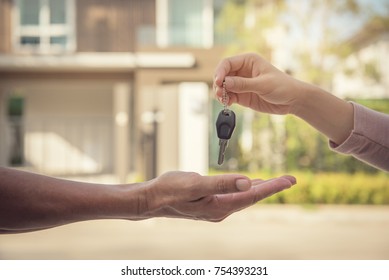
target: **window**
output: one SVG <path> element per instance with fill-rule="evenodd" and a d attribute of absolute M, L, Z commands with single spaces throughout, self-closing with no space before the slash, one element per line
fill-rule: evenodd
<path fill-rule="evenodd" d="M 74 0 L 15 0 L 14 35 L 14 47 L 16 52 L 56 53 L 75 50 L 74 13 Z"/>
<path fill-rule="evenodd" d="M 203 40 L 202 35 L 204 27 L 203 26 L 202 13 L 203 5 L 202 1 L 191 1 L 169 0 L 168 10 L 169 18 L 168 24 L 169 36 L 169 42 L 174 45 L 187 45 L 196 46 L 196 44 L 201 44 Z"/>
<path fill-rule="evenodd" d="M 159 46 L 178 46 L 201 47 L 211 47 L 213 43 L 213 13 L 212 0 L 201 0 L 197 1 L 187 0 L 157 0 L 157 41 Z"/>

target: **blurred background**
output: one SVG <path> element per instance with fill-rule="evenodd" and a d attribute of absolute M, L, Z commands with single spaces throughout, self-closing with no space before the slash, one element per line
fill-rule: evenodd
<path fill-rule="evenodd" d="M 243 173 L 251 177 L 269 178 L 289 172 L 297 177 L 298 185 L 283 193 L 270 197 L 248 211 L 239 213 L 222 223 L 214 225 L 190 221 L 158 220 L 130 223 L 119 221 L 101 221 L 76 224 L 42 232 L 0 237 L 0 258 L 200 258 L 389 258 L 389 176 L 350 157 L 329 152 L 327 139 L 293 116 L 269 116 L 234 106 L 238 123 L 228 148 L 224 165 L 217 166 L 218 141 L 215 131 L 216 116 L 222 107 L 214 98 L 212 87 L 214 70 L 221 58 L 246 52 L 258 52 L 280 69 L 299 79 L 316 84 L 342 98 L 355 101 L 379 111 L 389 114 L 389 0 L 327 0 L 319 1 L 297 0 L 126 0 L 0 0 L 0 165 L 71 179 L 107 183 L 127 183 L 148 180 L 170 170 L 196 171 L 204 175 L 231 172 Z"/>

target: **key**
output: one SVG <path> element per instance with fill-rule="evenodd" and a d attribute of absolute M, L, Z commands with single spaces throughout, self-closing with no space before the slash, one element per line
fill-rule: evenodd
<path fill-rule="evenodd" d="M 218 164 L 221 165 L 224 161 L 224 157 L 225 151 L 228 145 L 228 142 L 231 137 L 235 127 L 235 114 L 232 110 L 228 109 L 223 109 L 219 114 L 216 123 L 216 127 L 217 133 L 219 140 L 219 149 Z"/>

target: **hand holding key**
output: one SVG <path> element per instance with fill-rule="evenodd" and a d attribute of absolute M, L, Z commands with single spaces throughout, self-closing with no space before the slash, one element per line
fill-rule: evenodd
<path fill-rule="evenodd" d="M 314 85 L 298 80 L 277 68 L 262 57 L 254 53 L 247 53 L 223 59 L 215 69 L 214 87 L 217 98 L 222 99 L 225 90 L 228 90 L 228 105 L 235 103 L 252 109 L 259 112 L 275 114 L 290 114 L 295 115 L 305 121 L 338 145 L 342 144 L 350 135 L 354 127 L 354 106 L 350 103 Z M 372 157 L 373 159 L 368 161 L 376 161 L 376 157 Z"/>
<path fill-rule="evenodd" d="M 224 88 L 228 91 L 229 99 L 228 105 L 235 103 L 252 109 L 261 112 L 275 114 L 287 114 L 295 111 L 296 101 L 304 90 L 304 83 L 299 82 L 289 75 L 281 71 L 267 61 L 262 57 L 253 53 L 247 53 L 223 59 L 218 65 L 215 70 L 214 87 L 217 98 L 222 99 Z"/>

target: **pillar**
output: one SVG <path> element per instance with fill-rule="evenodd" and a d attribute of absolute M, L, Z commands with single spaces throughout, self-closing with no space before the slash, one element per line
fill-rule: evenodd
<path fill-rule="evenodd" d="M 114 127 L 114 172 L 117 178 L 120 183 L 126 183 L 129 170 L 129 158 L 130 154 L 129 147 L 129 131 L 130 89 L 130 84 L 123 82 L 114 84 L 113 95 L 113 99 Z"/>

